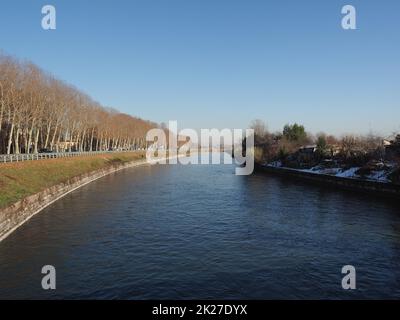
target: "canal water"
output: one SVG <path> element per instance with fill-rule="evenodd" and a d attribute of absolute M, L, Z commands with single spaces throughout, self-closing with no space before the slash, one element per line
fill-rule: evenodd
<path fill-rule="evenodd" d="M 0 244 L 0 298 L 42 299 L 323 299 L 400 298 L 400 204 L 386 199 L 323 187 L 258 172 L 250 176 L 235 176 L 233 165 L 171 165 L 132 168 L 107 176 L 68 195 L 34 217 Z M 44 291 L 41 286 L 43 265 L 53 265 L 56 269 L 57 288 L 53 291 Z M 342 290 L 342 268 L 346 265 L 353 265 L 356 269 L 357 291 Z"/>

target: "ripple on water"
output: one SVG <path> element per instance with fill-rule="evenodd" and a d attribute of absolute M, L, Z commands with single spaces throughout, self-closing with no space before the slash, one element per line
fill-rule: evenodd
<path fill-rule="evenodd" d="M 223 166 L 156 166 L 129 169 L 106 177 L 71 193 L 36 216 L 0 244 L 0 298 L 165 299 L 216 298 L 236 299 L 319 298 L 400 298 L 400 205 L 390 201 L 328 188 L 323 188 L 264 174 L 240 177 L 234 175 L 234 166 Z M 40 269 L 46 263 L 57 267 L 57 292 L 44 292 L 40 287 Z M 341 267 L 351 263 L 357 268 L 358 290 L 353 293 L 341 290 Z"/>

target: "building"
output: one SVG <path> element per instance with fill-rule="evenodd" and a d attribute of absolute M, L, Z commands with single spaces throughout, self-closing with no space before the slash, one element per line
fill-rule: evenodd
<path fill-rule="evenodd" d="M 56 144 L 55 148 L 58 152 L 69 151 L 70 149 L 72 150 L 76 150 L 78 145 L 78 143 L 73 141 L 63 141 L 65 142 L 60 142 Z"/>
<path fill-rule="evenodd" d="M 309 146 L 304 146 L 299 149 L 297 153 L 298 153 L 298 155 L 297 157 L 299 162 L 309 162 L 313 160 L 314 160 L 316 151 L 317 151 L 317 146 L 315 145 L 307 145 Z"/>
<path fill-rule="evenodd" d="M 386 161 L 387 160 L 399 160 L 400 158 L 400 134 L 399 134 L 392 140 L 387 139 L 383 140 L 384 152 Z"/>

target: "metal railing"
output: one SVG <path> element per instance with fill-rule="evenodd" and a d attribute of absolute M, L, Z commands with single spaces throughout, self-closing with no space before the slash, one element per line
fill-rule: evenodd
<path fill-rule="evenodd" d="M 30 161 L 49 159 L 62 158 L 74 157 L 85 156 L 97 155 L 102 154 L 116 153 L 133 152 L 137 152 L 141 150 L 123 150 L 119 151 L 103 151 L 81 152 L 74 152 L 52 153 L 48 153 L 26 154 L 20 154 L 0 155 L 0 164 L 3 163 L 17 162 Z"/>

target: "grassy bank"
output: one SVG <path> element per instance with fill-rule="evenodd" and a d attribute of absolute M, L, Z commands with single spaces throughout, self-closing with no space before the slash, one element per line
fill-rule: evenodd
<path fill-rule="evenodd" d="M 49 187 L 65 182 L 74 177 L 93 171 L 115 165 L 140 160 L 145 158 L 145 152 L 128 152 L 130 153 L 105 154 L 93 156 L 72 158 L 52 159 L 47 160 L 4 164 L 0 164 L 0 208 L 4 208 L 24 198 L 37 193 Z"/>

